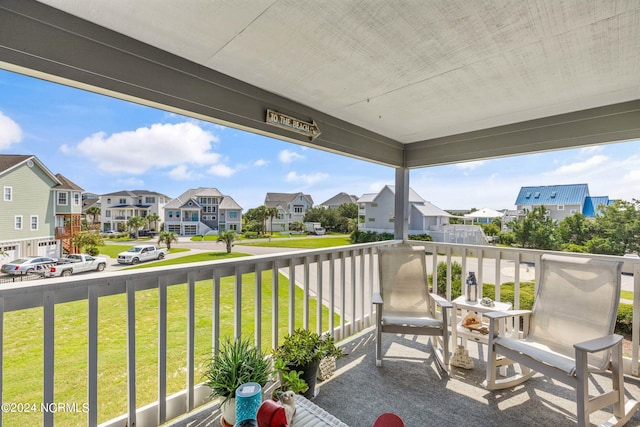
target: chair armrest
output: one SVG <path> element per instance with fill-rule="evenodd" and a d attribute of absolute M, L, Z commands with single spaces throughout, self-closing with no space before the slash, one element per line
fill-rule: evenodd
<path fill-rule="evenodd" d="M 377 292 L 372 295 L 372 300 L 373 304 L 381 305 L 383 302 L 382 297 L 380 293 Z"/>
<path fill-rule="evenodd" d="M 483 316 L 490 319 L 499 319 L 508 317 L 523 316 L 527 316 L 531 314 L 531 310 L 511 310 L 507 311 L 500 312 L 502 311 L 489 312 L 483 313 Z"/>
<path fill-rule="evenodd" d="M 597 338 L 574 344 L 574 349 L 584 351 L 591 353 L 597 352 L 611 348 L 618 344 L 622 341 L 623 337 L 621 335 L 614 334 L 598 338 Z"/>
<path fill-rule="evenodd" d="M 453 306 L 451 302 L 450 302 L 446 299 L 434 293 L 429 293 L 430 296 L 436 304 L 442 308 L 452 308 Z"/>

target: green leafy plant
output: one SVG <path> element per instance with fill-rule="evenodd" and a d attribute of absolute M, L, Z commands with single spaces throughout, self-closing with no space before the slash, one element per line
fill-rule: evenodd
<path fill-rule="evenodd" d="M 339 358 L 343 356 L 342 350 L 336 346 L 333 337 L 329 334 L 321 335 L 305 329 L 297 329 L 291 334 L 286 336 L 282 345 L 272 351 L 276 361 L 281 361 L 288 365 L 301 366 L 320 360 L 325 357 L 332 356 Z"/>
<path fill-rule="evenodd" d="M 301 377 L 304 372 L 292 370 L 281 360 L 274 360 L 274 369 L 277 373 L 280 384 L 278 388 L 273 391 L 272 395 L 275 399 L 279 399 L 280 394 L 286 391 L 290 390 L 297 394 L 302 394 L 308 390 L 308 385 Z"/>
<path fill-rule="evenodd" d="M 221 342 L 218 350 L 213 356 L 206 367 L 203 374 L 207 380 L 203 383 L 210 388 L 212 397 L 223 397 L 224 401 L 235 396 L 235 391 L 240 385 L 250 382 L 258 383 L 263 387 L 270 381 L 273 371 L 270 362 L 258 347 L 253 346 L 249 339 L 238 339 L 234 341 L 227 339 Z"/>

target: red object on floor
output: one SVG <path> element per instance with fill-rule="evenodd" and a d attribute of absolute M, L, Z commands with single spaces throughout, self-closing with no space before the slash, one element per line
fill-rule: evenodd
<path fill-rule="evenodd" d="M 373 425 L 373 427 L 405 427 L 403 420 L 397 415 L 393 413 L 382 413 L 377 419 Z"/>
<path fill-rule="evenodd" d="M 288 425 L 286 419 L 284 407 L 278 402 L 268 399 L 263 402 L 259 408 L 257 414 L 257 422 L 259 427 L 285 427 Z"/>

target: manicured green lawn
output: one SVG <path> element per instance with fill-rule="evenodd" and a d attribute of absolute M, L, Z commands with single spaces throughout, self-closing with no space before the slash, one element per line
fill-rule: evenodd
<path fill-rule="evenodd" d="M 341 235 L 334 237 L 316 237 L 302 238 L 280 239 L 269 241 L 257 241 L 246 242 L 242 241 L 235 244 L 238 246 L 244 245 L 249 246 L 274 247 L 283 248 L 294 248 L 307 249 L 324 248 L 338 246 L 342 246 L 351 244 L 349 236 L 345 235 Z"/>
<path fill-rule="evenodd" d="M 124 269 L 138 269 L 142 268 L 164 266 L 206 261 L 213 261 L 222 259 L 233 258 L 248 256 L 253 256 L 250 254 L 235 252 L 228 254 L 225 252 L 206 252 L 182 256 L 177 258 L 169 259 L 165 259 L 161 261 L 157 261 L 141 264 Z"/>
<path fill-rule="evenodd" d="M 43 351 L 42 336 L 43 309 L 37 308 L 6 313 L 4 320 L 4 377 L 3 402 L 42 402 Z M 127 397 L 126 340 L 126 299 L 124 294 L 99 298 L 99 332 L 98 378 L 99 423 L 126 413 Z M 55 305 L 55 402 L 87 403 L 87 301 Z M 136 374 L 138 407 L 157 400 L 157 320 L 158 300 L 157 289 L 136 292 Z M 186 382 L 186 332 L 187 288 L 185 284 L 168 287 L 167 340 L 167 394 L 184 389 Z M 204 280 L 196 283 L 196 381 L 201 382 L 201 367 L 207 360 L 211 347 L 212 280 Z M 255 283 L 255 274 L 243 274 L 242 301 L 242 334 L 253 336 Z M 234 277 L 221 280 L 221 335 L 233 335 Z M 270 349 L 271 323 L 272 271 L 263 271 L 262 276 L 263 302 L 261 308 L 263 348 Z M 279 335 L 281 340 L 287 334 L 288 280 L 279 274 Z M 4 413 L 3 421 L 4 426 L 41 426 L 42 413 L 24 414 Z M 55 414 L 56 425 L 86 425 L 86 413 L 60 413 Z M 296 327 L 302 327 L 302 290 L 296 287 Z M 328 328 L 328 309 L 323 317 L 323 330 Z M 310 304 L 311 313 L 315 313 L 316 301 L 312 300 Z M 309 327 L 315 330 L 315 319 L 311 318 Z M 158 266 L 156 262 L 140 266 Z M 225 254 L 208 256 L 223 258 Z"/>

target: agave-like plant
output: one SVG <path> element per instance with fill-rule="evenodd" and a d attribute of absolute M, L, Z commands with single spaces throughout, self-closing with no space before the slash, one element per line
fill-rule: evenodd
<path fill-rule="evenodd" d="M 211 390 L 211 397 L 224 397 L 224 402 L 235 396 L 235 391 L 240 385 L 250 382 L 258 383 L 263 387 L 272 379 L 272 365 L 259 348 L 254 346 L 249 339 L 243 339 L 232 340 L 226 339 L 221 341 L 218 350 L 207 364 L 203 374 L 206 379 L 205 383 Z"/>

